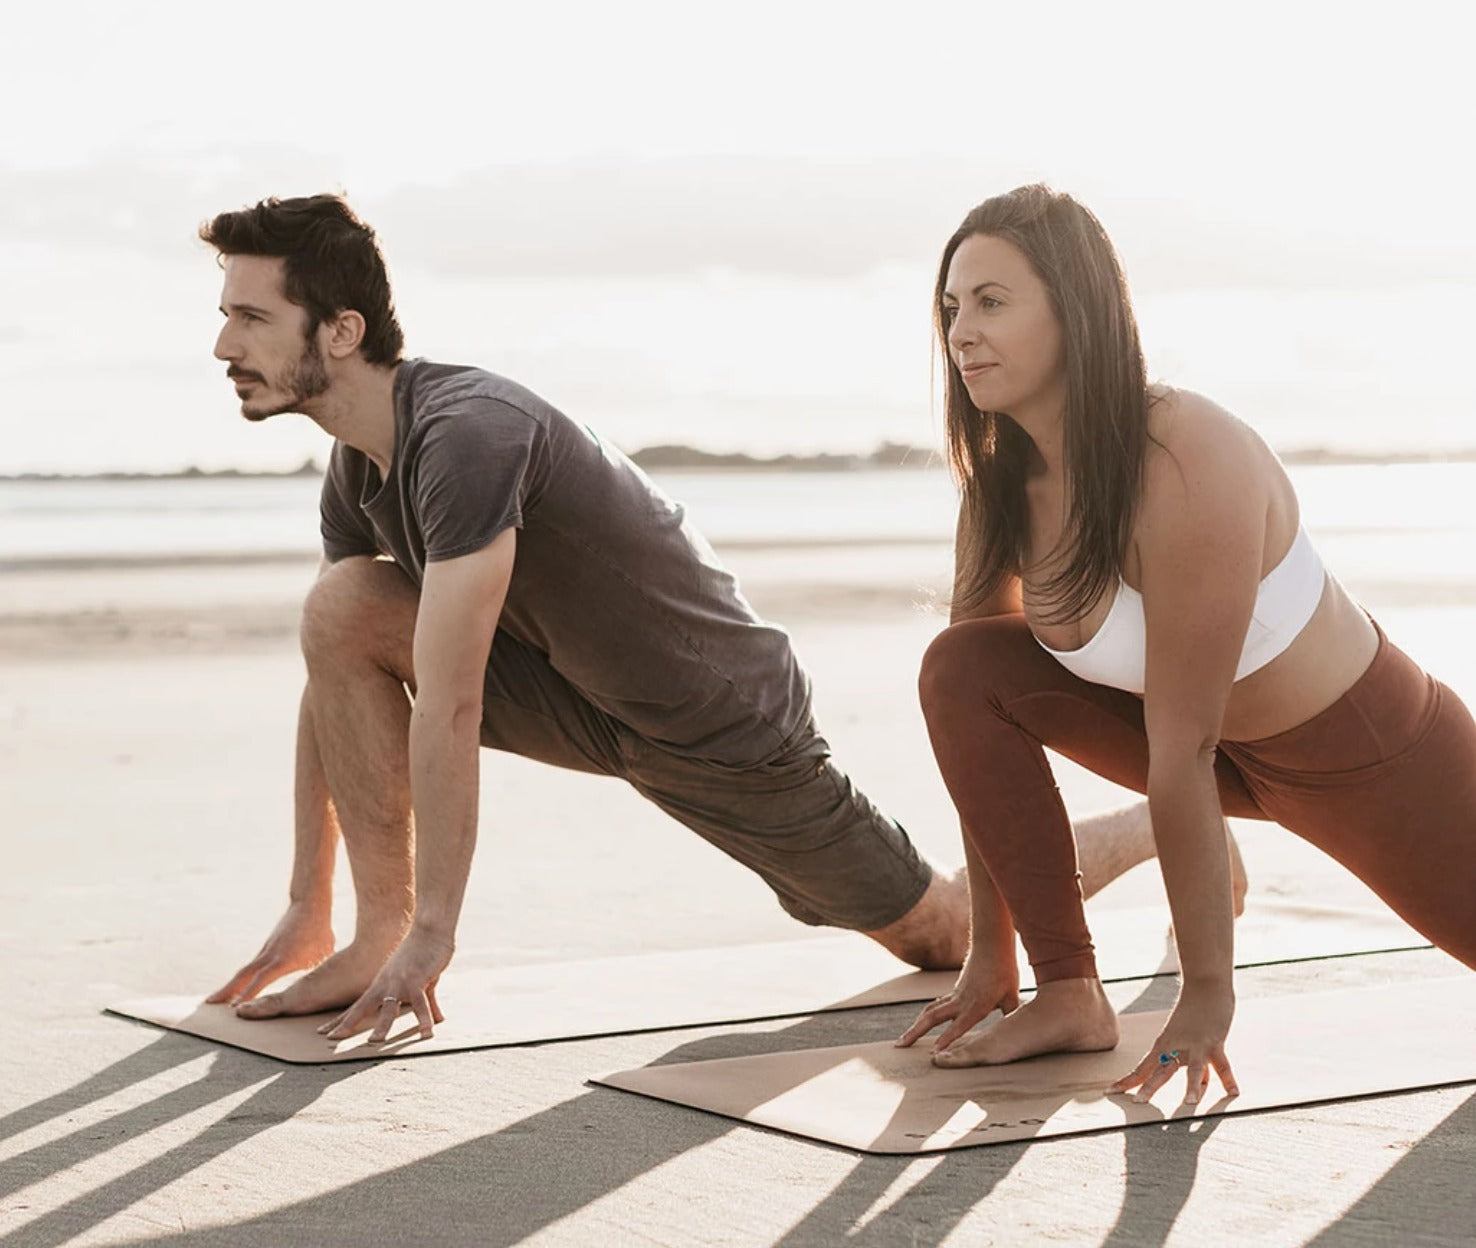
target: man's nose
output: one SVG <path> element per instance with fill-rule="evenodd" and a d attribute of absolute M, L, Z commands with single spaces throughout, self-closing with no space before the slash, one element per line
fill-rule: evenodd
<path fill-rule="evenodd" d="M 214 344 L 213 355 L 218 359 L 228 362 L 238 357 L 238 353 L 231 335 L 229 325 L 224 325 L 220 331 Z"/>

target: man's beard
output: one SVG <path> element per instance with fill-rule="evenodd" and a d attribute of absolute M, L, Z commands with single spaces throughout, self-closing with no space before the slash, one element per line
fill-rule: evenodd
<path fill-rule="evenodd" d="M 272 389 L 292 396 L 278 405 L 265 409 L 252 409 L 243 404 L 241 413 L 246 420 L 254 422 L 264 421 L 274 415 L 301 411 L 303 403 L 328 391 L 330 381 L 316 337 L 308 336 L 303 351 L 297 362 L 271 385 Z"/>

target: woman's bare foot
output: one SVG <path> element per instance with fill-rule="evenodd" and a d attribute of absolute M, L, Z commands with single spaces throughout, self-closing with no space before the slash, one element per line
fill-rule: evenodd
<path fill-rule="evenodd" d="M 381 949 L 352 944 L 334 954 L 282 991 L 240 1003 L 234 1009 L 239 1018 L 254 1020 L 265 1019 L 288 1015 L 304 1015 L 342 1009 L 354 1003 L 370 984 L 393 948 Z"/>
<path fill-rule="evenodd" d="M 1098 979 L 1081 979 L 1052 981 L 1040 986 L 1035 996 L 1001 1020 L 966 1034 L 947 1048 L 934 1054 L 933 1063 L 941 1067 L 961 1067 L 1000 1064 L 1047 1053 L 1111 1050 L 1118 1042 L 1117 1018 Z"/>

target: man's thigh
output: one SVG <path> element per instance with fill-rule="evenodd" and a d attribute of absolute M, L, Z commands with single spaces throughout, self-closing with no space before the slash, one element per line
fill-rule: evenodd
<path fill-rule="evenodd" d="M 867 931 L 880 929 L 901 918 L 921 899 L 932 873 L 900 826 L 880 812 L 831 761 L 827 744 L 811 727 L 804 730 L 781 756 L 761 766 L 737 768 L 673 754 L 647 742 L 630 747 L 626 777 L 643 795 L 730 856 L 757 872 L 774 890 L 782 907 L 801 922 Z"/>
<path fill-rule="evenodd" d="M 565 768 L 598 774 L 621 775 L 625 769 L 620 741 L 626 733 L 612 718 L 595 706 L 556 671 L 543 653 L 498 629 L 484 679 L 481 745 Z"/>

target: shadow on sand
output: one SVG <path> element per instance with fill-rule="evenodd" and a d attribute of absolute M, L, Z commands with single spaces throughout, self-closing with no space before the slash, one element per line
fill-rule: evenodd
<path fill-rule="evenodd" d="M 365 1243 L 505 1248 L 567 1218 L 673 1159 L 745 1127 L 712 1115 L 597 1087 L 485 1136 L 250 1219 L 215 1228 L 130 1240 L 131 1245 L 234 1248 L 241 1244 L 359 1248 Z M 358 1063 L 288 1068 L 247 1053 L 218 1049 L 197 1081 L 0 1162 L 0 1197 L 99 1156 L 134 1132 L 155 1128 L 261 1084 L 232 1112 L 187 1141 L 1 1237 L 0 1248 L 50 1248 L 85 1233 L 258 1133 L 293 1118 L 340 1081 L 364 1069 Z M 1069 1136 L 919 1156 L 877 1157 L 812 1145 L 855 1158 L 843 1179 L 773 1243 L 783 1248 L 846 1243 L 857 1248 L 938 1248 L 1034 1147 L 1071 1147 Z M 1475 1093 L 1316 1241 L 1319 1246 L 1400 1242 L 1460 1243 L 1476 1232 L 1476 1192 L 1467 1181 L 1476 1157 Z M 1224 1121 L 1218 1118 L 1140 1126 L 1123 1131 L 1123 1203 L 1103 1243 L 1116 1248 L 1165 1243 L 1194 1189 L 1202 1146 Z M 890 1038 L 911 1018 L 910 1006 L 851 1014 L 838 1029 L 836 1016 L 805 1019 L 777 1032 L 715 1035 L 678 1045 L 659 1059 L 663 1064 Z M 68 1090 L 0 1119 L 0 1139 L 54 1121 L 210 1053 L 201 1042 L 172 1033 Z M 1148 980 L 1127 1011 L 1166 1009 L 1177 991 L 1171 978 Z M 916 1181 L 900 1193 L 893 1186 L 915 1165 Z"/>
<path fill-rule="evenodd" d="M 312 1104 L 331 1086 L 363 1069 L 357 1065 L 315 1067 L 305 1079 L 297 1071 L 237 1050 L 217 1048 L 196 1080 L 99 1121 L 91 1117 L 85 1126 L 0 1161 L 0 1201 L 49 1176 L 86 1164 L 133 1137 L 189 1115 L 260 1084 L 247 1099 L 193 1138 L 53 1209 L 18 1230 L 0 1236 L 0 1245 L 46 1248 L 66 1242 L 132 1206 L 265 1129 L 288 1120 Z M 213 1053 L 210 1048 L 191 1038 L 169 1032 L 144 1048 L 60 1093 L 0 1117 L 0 1141 L 56 1121 Z"/>
<path fill-rule="evenodd" d="M 247 1243 L 320 1246 L 425 1243 L 488 1246 L 512 1246 L 689 1151 L 744 1127 L 711 1115 L 599 1087 L 485 1136 L 239 1223 L 130 1241 L 134 1244 L 231 1246 Z M 363 1067 L 356 1064 L 287 1068 L 246 1053 L 220 1049 L 199 1079 L 96 1125 L 39 1146 L 0 1164 L 0 1191 L 9 1192 L 104 1153 L 129 1133 L 157 1127 L 262 1083 L 247 1100 L 192 1139 L 49 1212 L 11 1235 L 0 1236 L 0 1247 L 48 1248 L 79 1236 L 270 1126 L 286 1121 Z M 787 1248 L 834 1243 L 937 1248 L 1035 1144 L 1024 1142 L 920 1157 L 857 1156 L 845 1178 L 775 1242 Z M 1170 1228 L 1194 1185 L 1197 1149 L 1213 1128 L 1204 1122 L 1126 1131 L 1126 1200 L 1110 1244 L 1159 1242 L 1146 1227 Z M 710 1036 L 675 1047 L 660 1062 L 683 1062 L 891 1037 L 912 1017 L 911 1006 L 851 1014 L 839 1029 L 835 1017 L 806 1019 L 777 1032 Z M 202 1043 L 173 1033 L 69 1090 L 0 1120 L 0 1130 L 9 1135 L 54 1120 L 202 1056 Z M 1173 1000 L 1173 980 L 1149 980 L 1130 1010 L 1162 1009 Z M 889 1193 L 901 1174 L 921 1159 L 927 1163 L 915 1184 L 900 1194 Z"/>

